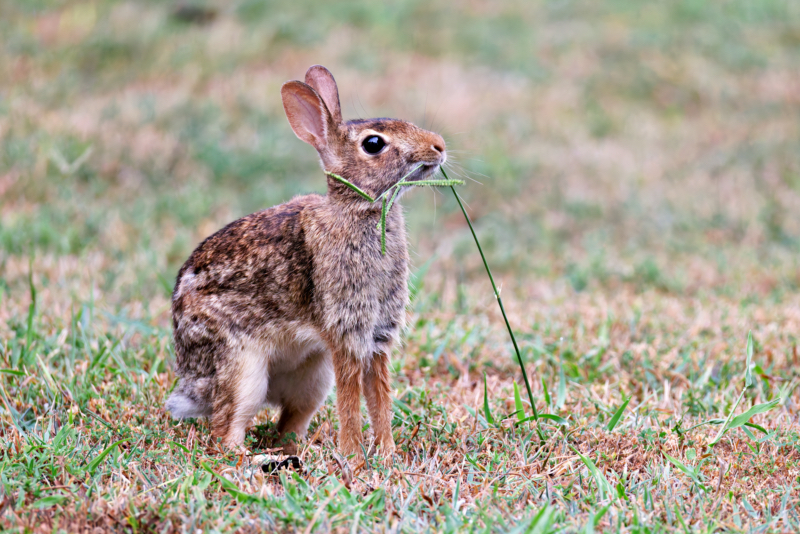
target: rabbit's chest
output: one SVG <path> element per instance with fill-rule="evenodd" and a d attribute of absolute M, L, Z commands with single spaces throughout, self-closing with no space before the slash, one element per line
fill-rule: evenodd
<path fill-rule="evenodd" d="M 341 240 L 331 239 L 325 242 L 326 251 L 314 267 L 318 277 L 315 290 L 319 305 L 319 314 L 325 329 L 335 331 L 340 335 L 357 339 L 362 346 L 371 344 L 373 339 L 377 340 L 394 336 L 403 323 L 404 312 L 408 299 L 407 283 L 408 279 L 407 250 L 404 222 L 399 210 L 387 222 L 385 255 L 381 250 L 381 236 L 374 220 L 354 221 L 346 238 Z"/>
<path fill-rule="evenodd" d="M 339 280 L 344 290 L 352 292 L 353 297 L 375 301 L 375 305 L 379 306 L 397 296 L 398 289 L 407 285 L 407 244 L 404 224 L 401 217 L 396 216 L 387 221 L 385 241 L 382 245 L 381 230 L 371 221 L 365 224 L 360 235 L 360 242 L 353 243 L 344 250 L 341 258 Z"/>

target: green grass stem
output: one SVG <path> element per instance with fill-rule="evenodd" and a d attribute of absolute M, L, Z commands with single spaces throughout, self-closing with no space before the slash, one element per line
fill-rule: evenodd
<path fill-rule="evenodd" d="M 519 348 L 505 311 L 500 294 L 495 282 L 484 253 L 477 237 L 470 219 L 454 187 L 450 186 L 452 191 L 467 222 L 483 262 L 486 271 L 489 277 L 496 298 L 507 328 L 510 337 L 514 347 L 516 355 L 523 377 L 531 406 L 534 414 L 534 419 L 538 421 L 538 415 L 528 376 L 526 372 Z M 445 169 L 441 169 L 442 174 L 444 175 L 446 180 L 449 180 L 444 170 Z"/>

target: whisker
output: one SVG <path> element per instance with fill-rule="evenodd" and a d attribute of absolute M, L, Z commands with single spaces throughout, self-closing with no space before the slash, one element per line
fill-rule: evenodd
<path fill-rule="evenodd" d="M 460 178 L 465 179 L 470 179 L 468 180 L 474 181 L 471 177 L 467 176 L 464 175 L 459 169 L 451 167 L 447 167 L 449 168 L 447 169 Z"/>
<path fill-rule="evenodd" d="M 430 129 L 427 125 L 427 102 L 428 94 L 426 91 L 425 96 L 423 118 L 422 124 L 423 122 L 423 128 L 426 129 L 430 130 Z"/>
<path fill-rule="evenodd" d="M 468 169 L 464 167 L 460 163 L 460 162 L 455 161 L 457 162 L 453 162 L 457 167 L 457 168 L 462 171 L 467 175 L 471 175 L 469 174 L 476 175 L 484 177 L 482 178 L 490 179 L 490 177 L 482 173 Z M 470 177 L 470 179 L 474 179 Z M 448 164 L 450 163 L 449 161 Z"/>
<path fill-rule="evenodd" d="M 358 100 L 358 102 L 361 107 L 363 112 L 367 115 L 369 115 L 369 113 L 367 113 L 367 111 L 360 99 L 360 95 L 357 93 L 356 92 L 356 97 Z"/>
<path fill-rule="evenodd" d="M 361 114 L 359 113 L 358 108 L 355 101 L 355 96 L 351 94 L 350 100 L 351 98 L 351 106 L 356 115 L 359 120 L 363 118 Z"/>
<path fill-rule="evenodd" d="M 469 205 L 464 198 L 464 197 L 456 192 L 456 193 L 461 200 L 467 207 L 467 208 L 471 207 Z"/>
<path fill-rule="evenodd" d="M 447 167 L 447 169 L 451 171 L 460 178 L 466 179 L 471 181 L 479 185 L 484 185 L 483 183 L 470 176 L 469 175 L 469 171 L 460 166 L 456 167 L 448 163 L 443 164 Z"/>

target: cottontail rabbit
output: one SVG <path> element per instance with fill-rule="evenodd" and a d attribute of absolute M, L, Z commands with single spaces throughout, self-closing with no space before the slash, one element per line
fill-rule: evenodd
<path fill-rule="evenodd" d="M 203 241 L 180 269 L 172 299 L 172 310 L 179 382 L 165 405 L 175 418 L 210 416 L 212 433 L 230 447 L 242 446 L 247 426 L 265 404 L 282 407 L 277 430 L 286 441 L 285 453 L 297 450 L 291 436 L 304 437 L 311 417 L 323 402 L 335 379 L 340 426 L 339 449 L 346 454 L 359 453 L 362 443 L 360 398 L 363 387 L 376 443 L 386 455 L 393 451 L 389 356 L 403 329 L 408 298 L 408 258 L 404 219 L 399 206 L 386 215 L 386 254 L 381 253 L 380 202 L 370 203 L 340 181 L 327 176 L 327 195 L 308 194 L 237 220 Z M 305 82 L 289 81 L 281 89 L 284 110 L 296 136 L 316 148 L 324 170 L 345 178 L 375 198 L 419 166 L 407 180 L 422 180 L 433 174 L 447 160 L 443 137 L 404 121 L 385 118 L 343 121 L 336 82 L 327 68 L 317 65 L 306 71 Z"/>

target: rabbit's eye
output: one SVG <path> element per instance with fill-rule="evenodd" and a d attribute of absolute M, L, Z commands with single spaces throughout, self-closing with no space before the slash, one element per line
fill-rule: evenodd
<path fill-rule="evenodd" d="M 365 151 L 369 154 L 376 154 L 380 152 L 384 147 L 386 143 L 382 137 L 375 135 L 366 138 L 363 142 L 362 145 Z"/>

